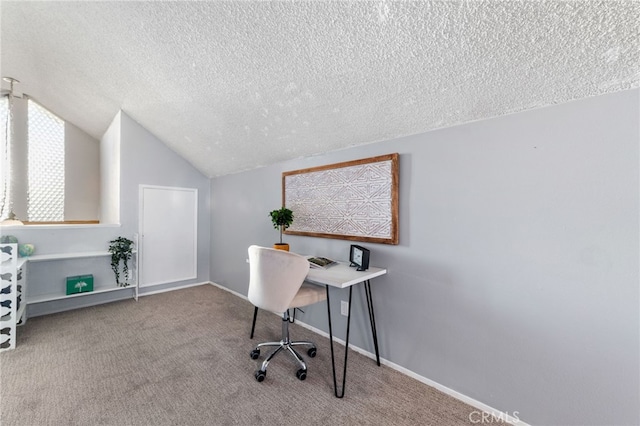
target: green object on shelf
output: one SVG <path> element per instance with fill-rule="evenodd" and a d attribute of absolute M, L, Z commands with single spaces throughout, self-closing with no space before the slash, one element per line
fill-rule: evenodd
<path fill-rule="evenodd" d="M 66 293 L 67 295 L 79 293 L 89 292 L 93 291 L 93 275 L 89 274 L 90 275 L 71 276 L 66 278 Z"/>
<path fill-rule="evenodd" d="M 24 257 L 32 256 L 35 250 L 35 246 L 32 244 L 26 243 L 24 244 L 19 244 L 18 248 L 19 256 Z"/>

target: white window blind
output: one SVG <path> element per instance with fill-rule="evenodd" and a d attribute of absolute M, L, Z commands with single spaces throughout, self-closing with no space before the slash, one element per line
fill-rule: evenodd
<path fill-rule="evenodd" d="M 65 142 L 64 121 L 59 118 L 32 100 L 28 100 L 28 220 L 33 222 L 50 221 L 64 221 L 65 160 Z"/>

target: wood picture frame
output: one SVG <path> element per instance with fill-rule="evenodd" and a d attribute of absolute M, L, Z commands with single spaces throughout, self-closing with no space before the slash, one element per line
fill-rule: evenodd
<path fill-rule="evenodd" d="M 282 172 L 282 204 L 294 212 L 294 222 L 284 233 L 289 234 L 387 244 L 398 244 L 398 229 L 399 153 L 385 155 L 292 171 Z"/>

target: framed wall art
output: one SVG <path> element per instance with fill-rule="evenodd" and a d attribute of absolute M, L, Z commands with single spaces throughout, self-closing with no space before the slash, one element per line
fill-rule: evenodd
<path fill-rule="evenodd" d="M 398 153 L 304 169 L 286 172 L 282 174 L 283 198 L 283 205 L 294 212 L 294 222 L 285 232 L 286 234 L 301 235 L 388 244 L 398 244 Z"/>

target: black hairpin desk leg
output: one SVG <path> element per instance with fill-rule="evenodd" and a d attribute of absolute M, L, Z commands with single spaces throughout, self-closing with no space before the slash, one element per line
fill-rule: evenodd
<path fill-rule="evenodd" d="M 333 375 L 334 389 L 334 393 L 337 398 L 343 398 L 345 390 L 348 351 L 349 341 L 350 320 L 351 308 L 352 290 L 353 286 L 349 287 L 349 304 L 347 322 L 345 350 L 342 385 L 340 394 L 338 391 L 336 371 L 334 350 L 331 317 L 329 290 L 329 286 L 326 285 L 328 313 L 328 320 L 330 339 L 330 343 L 332 362 Z"/>
<path fill-rule="evenodd" d="M 374 313 L 372 296 L 370 284 L 370 280 L 366 280 L 364 283 L 370 322 L 374 344 L 377 365 L 380 366 L 380 360 L 378 344 L 377 333 L 375 322 L 375 318 Z"/>

